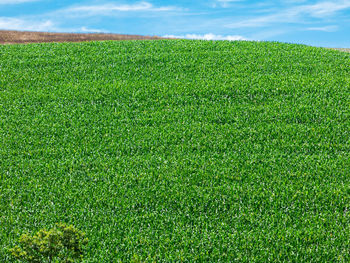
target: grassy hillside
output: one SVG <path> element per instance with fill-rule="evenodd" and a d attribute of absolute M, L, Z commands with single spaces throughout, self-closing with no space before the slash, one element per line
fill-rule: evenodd
<path fill-rule="evenodd" d="M 172 262 L 176 261 L 299 262 L 350 262 L 350 54 L 336 51 L 291 44 L 243 42 L 215 42 L 180 40 L 162 40 L 155 42 L 143 41 L 43 44 L 0 46 L 0 263 L 10 260 L 4 250 L 13 246 L 21 234 L 51 227 L 57 222 L 67 222 L 86 232 L 89 240 L 86 262 L 128 262 L 133 258 L 142 261 Z"/>

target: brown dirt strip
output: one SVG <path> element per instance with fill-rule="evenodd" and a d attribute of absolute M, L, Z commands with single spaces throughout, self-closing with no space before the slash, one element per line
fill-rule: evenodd
<path fill-rule="evenodd" d="M 127 35 L 117 34 L 93 33 L 58 33 L 38 32 L 14 31 L 0 30 L 0 44 L 22 44 L 33 43 L 56 42 L 76 42 L 91 41 L 114 40 L 149 40 L 164 39 L 156 36 Z"/>
<path fill-rule="evenodd" d="M 58 33 L 38 32 L 22 31 L 18 31 L 0 30 L 0 44 L 23 44 L 34 43 L 57 42 L 75 42 L 92 41 L 115 40 L 149 40 L 166 39 L 161 37 L 155 36 L 129 35 L 118 34 L 96 33 Z M 330 49 L 342 51 L 350 53 L 350 48 L 330 48 Z"/>
<path fill-rule="evenodd" d="M 331 49 L 345 52 L 349 52 L 350 54 L 350 48 L 329 48 Z"/>

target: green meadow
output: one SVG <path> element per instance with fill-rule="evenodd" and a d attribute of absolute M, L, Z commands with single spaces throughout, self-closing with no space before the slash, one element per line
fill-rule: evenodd
<path fill-rule="evenodd" d="M 350 262 L 350 53 L 300 45 L 268 42 L 161 40 L 145 41 L 62 43 L 0 46 L 0 262 L 12 262 L 7 250 L 17 244 L 20 235 L 50 228 L 60 221 L 70 224 L 85 232 L 89 240 L 83 262 Z"/>

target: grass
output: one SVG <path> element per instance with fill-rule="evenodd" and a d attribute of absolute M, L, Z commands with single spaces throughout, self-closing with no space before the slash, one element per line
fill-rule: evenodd
<path fill-rule="evenodd" d="M 22 233 L 52 227 L 57 222 L 66 222 L 85 232 L 89 240 L 86 262 L 150 261 L 165 262 L 183 261 L 192 262 L 350 262 L 350 54 L 337 51 L 299 45 L 263 42 L 216 42 L 180 40 L 163 40 L 155 42 L 143 41 L 73 43 L 0 46 L 0 262 L 10 261 L 6 250 L 14 245 Z"/>

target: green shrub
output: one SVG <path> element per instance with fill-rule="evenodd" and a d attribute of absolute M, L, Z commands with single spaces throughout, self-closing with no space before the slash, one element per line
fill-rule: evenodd
<path fill-rule="evenodd" d="M 79 262 L 83 257 L 83 249 L 87 242 L 88 241 L 84 233 L 78 230 L 71 225 L 67 225 L 63 223 L 58 223 L 56 227 L 49 230 L 42 229 L 33 236 L 26 234 L 21 235 L 19 241 L 20 245 L 9 250 L 12 256 L 17 259 L 26 262 Z"/>

